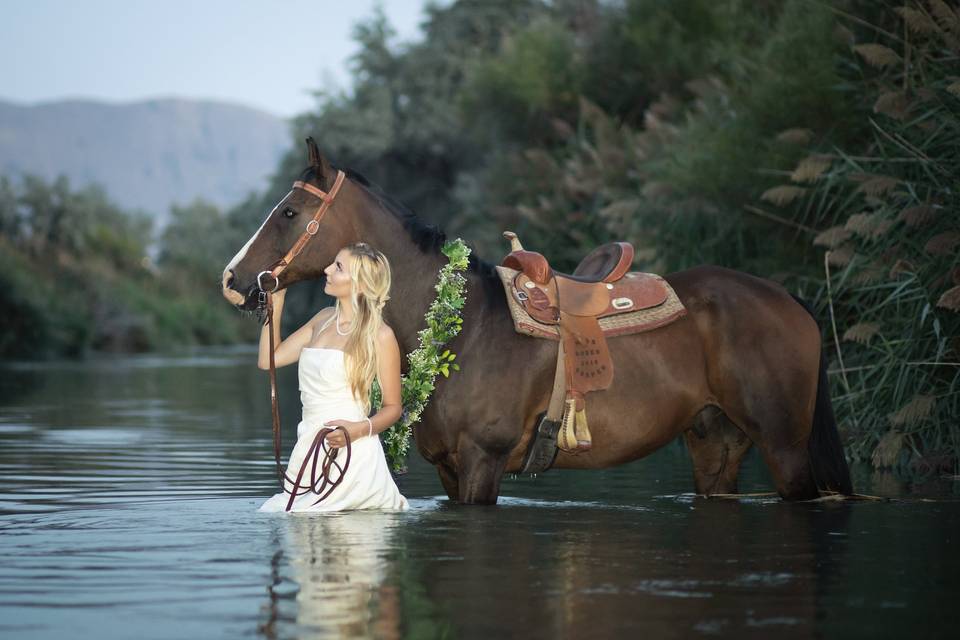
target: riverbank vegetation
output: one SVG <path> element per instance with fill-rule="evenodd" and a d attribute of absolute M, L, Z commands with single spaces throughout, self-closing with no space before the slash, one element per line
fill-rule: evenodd
<path fill-rule="evenodd" d="M 257 334 L 227 305 L 217 303 L 226 240 L 219 229 L 223 217 L 215 207 L 199 202 L 172 210 L 172 221 L 163 234 L 156 263 L 146 253 L 153 236 L 153 219 L 141 213 L 124 211 L 112 204 L 104 190 L 96 186 L 73 190 L 64 177 L 50 182 L 28 175 L 17 187 L 8 178 L 0 178 L 0 304 L 6 312 L 0 318 L 0 358 L 42 359 L 57 357 L 82 357 L 96 351 L 117 352 L 173 351 L 197 344 L 229 344 L 255 340 Z"/>

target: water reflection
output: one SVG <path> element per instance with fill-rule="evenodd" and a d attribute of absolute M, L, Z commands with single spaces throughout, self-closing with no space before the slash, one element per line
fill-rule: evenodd
<path fill-rule="evenodd" d="M 348 638 L 400 638 L 398 597 L 396 587 L 385 583 L 388 565 L 387 551 L 394 546 L 395 529 L 402 524 L 403 514 L 367 511 L 329 514 L 265 514 L 275 520 L 280 547 L 271 559 L 272 582 L 268 589 L 267 620 L 259 629 L 268 639 L 277 637 L 277 622 L 286 620 L 313 637 Z M 295 606 L 285 615 L 283 604 L 292 598 Z"/>
<path fill-rule="evenodd" d="M 511 500 L 497 507 L 451 508 L 432 513 L 416 532 L 406 532 L 403 544 L 414 551 L 429 550 L 428 554 L 408 558 L 418 569 L 418 580 L 438 609 L 449 612 L 458 637 L 491 637 L 503 632 L 506 617 L 522 626 L 524 637 L 614 638 L 640 629 L 656 638 L 688 637 L 692 633 L 741 633 L 759 628 L 788 629 L 792 637 L 814 637 L 817 629 L 817 613 L 826 588 L 817 577 L 830 581 L 842 580 L 845 573 L 850 504 L 795 508 L 791 505 L 686 499 L 666 502 L 655 509 L 626 509 L 593 504 Z"/>

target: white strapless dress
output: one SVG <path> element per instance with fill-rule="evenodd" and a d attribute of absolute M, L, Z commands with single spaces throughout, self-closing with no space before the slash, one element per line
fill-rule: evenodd
<path fill-rule="evenodd" d="M 257 511 L 285 511 L 298 472 L 317 432 L 324 427 L 323 422 L 338 419 L 366 422 L 363 408 L 352 395 L 346 375 L 344 351 L 336 349 L 307 347 L 302 350 L 298 366 L 299 386 L 303 408 L 302 418 L 297 427 L 297 441 L 289 457 L 286 473 L 291 482 L 285 481 L 286 492 L 277 493 L 264 502 Z M 352 454 L 349 467 L 342 482 L 319 504 L 313 505 L 319 496 L 311 491 L 304 492 L 304 486 L 309 486 L 311 461 L 302 478 L 291 511 L 304 512 L 319 512 L 361 509 L 405 510 L 409 508 L 407 500 L 399 491 L 390 473 L 379 437 L 375 434 L 358 438 L 351 442 Z M 346 448 L 340 448 L 337 461 L 345 460 Z M 334 468 L 331 475 L 335 479 L 339 472 Z"/>

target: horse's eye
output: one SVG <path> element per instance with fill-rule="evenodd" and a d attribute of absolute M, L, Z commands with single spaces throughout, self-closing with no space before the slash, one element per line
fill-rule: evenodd
<path fill-rule="evenodd" d="M 297 213 L 292 209 L 288 207 L 284 210 L 283 214 L 287 219 L 294 217 Z"/>

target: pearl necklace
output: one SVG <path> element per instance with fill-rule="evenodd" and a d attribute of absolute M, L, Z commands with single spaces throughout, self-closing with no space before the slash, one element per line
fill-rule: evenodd
<path fill-rule="evenodd" d="M 336 330 L 339 335 L 344 336 L 350 335 L 351 331 L 341 332 L 339 324 L 340 312 L 339 308 L 337 310 L 335 321 L 335 326 Z"/>

